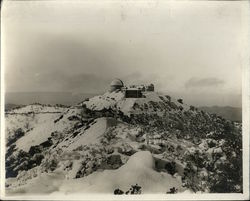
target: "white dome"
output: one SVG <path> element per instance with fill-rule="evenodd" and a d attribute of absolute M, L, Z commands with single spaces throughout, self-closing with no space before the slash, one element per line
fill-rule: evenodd
<path fill-rule="evenodd" d="M 115 79 L 111 82 L 110 86 L 121 86 L 122 87 L 123 86 L 123 82 L 119 79 Z"/>

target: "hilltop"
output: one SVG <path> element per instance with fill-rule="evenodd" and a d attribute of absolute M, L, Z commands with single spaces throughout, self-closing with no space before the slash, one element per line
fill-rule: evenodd
<path fill-rule="evenodd" d="M 123 92 L 119 89 L 85 100 L 74 106 L 69 107 L 53 106 L 34 104 L 11 110 L 6 113 L 6 136 L 7 146 L 6 161 L 7 193 L 11 194 L 37 192 L 42 188 L 45 193 L 58 193 L 63 192 L 74 193 L 91 192 L 114 193 L 115 190 L 124 192 L 137 183 L 141 188 L 141 193 L 156 193 L 209 192 L 242 192 L 242 150 L 241 143 L 242 137 L 241 124 L 227 120 L 214 114 L 210 114 L 195 107 L 188 105 L 181 99 L 176 99 L 168 95 L 152 91 L 146 91 L 141 98 L 126 98 Z M 53 181 L 53 185 L 48 188 L 46 184 Z M 104 185 L 108 178 L 115 178 Z M 72 192 L 71 184 L 75 187 Z"/>

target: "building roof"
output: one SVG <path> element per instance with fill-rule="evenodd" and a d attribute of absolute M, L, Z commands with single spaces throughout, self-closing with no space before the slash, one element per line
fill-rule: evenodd
<path fill-rule="evenodd" d="M 130 91 L 138 91 L 142 89 L 137 88 L 128 88 L 125 90 Z"/>
<path fill-rule="evenodd" d="M 111 82 L 110 86 L 124 86 L 123 82 L 119 79 L 115 79 Z"/>

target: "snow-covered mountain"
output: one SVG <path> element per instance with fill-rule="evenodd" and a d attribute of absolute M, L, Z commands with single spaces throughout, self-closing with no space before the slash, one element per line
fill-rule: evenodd
<path fill-rule="evenodd" d="M 144 98 L 125 98 L 121 91 L 114 91 L 88 99 L 72 107 L 52 106 L 35 104 L 7 111 L 5 124 L 6 134 L 6 190 L 8 194 L 33 193 L 109 193 L 159 193 L 208 192 L 242 192 L 242 149 L 241 124 L 230 121 L 218 116 L 199 110 L 193 106 L 186 105 L 182 99 L 175 99 L 167 95 L 155 92 L 145 92 Z M 137 188 L 141 191 L 132 190 Z"/>

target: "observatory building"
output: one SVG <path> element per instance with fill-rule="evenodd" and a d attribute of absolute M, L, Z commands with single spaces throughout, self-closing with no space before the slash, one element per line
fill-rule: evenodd
<path fill-rule="evenodd" d="M 109 92 L 116 92 L 120 91 L 124 93 L 124 97 L 127 98 L 141 98 L 145 97 L 144 94 L 144 93 L 149 92 L 154 92 L 154 86 L 153 84 L 147 85 L 135 85 L 125 86 L 122 80 L 118 79 L 115 79 L 111 82 Z"/>
<path fill-rule="evenodd" d="M 123 82 L 119 79 L 115 79 L 111 82 L 110 87 L 110 92 L 117 91 L 115 90 L 120 90 L 123 88 L 121 87 L 125 87 L 124 86 Z"/>

